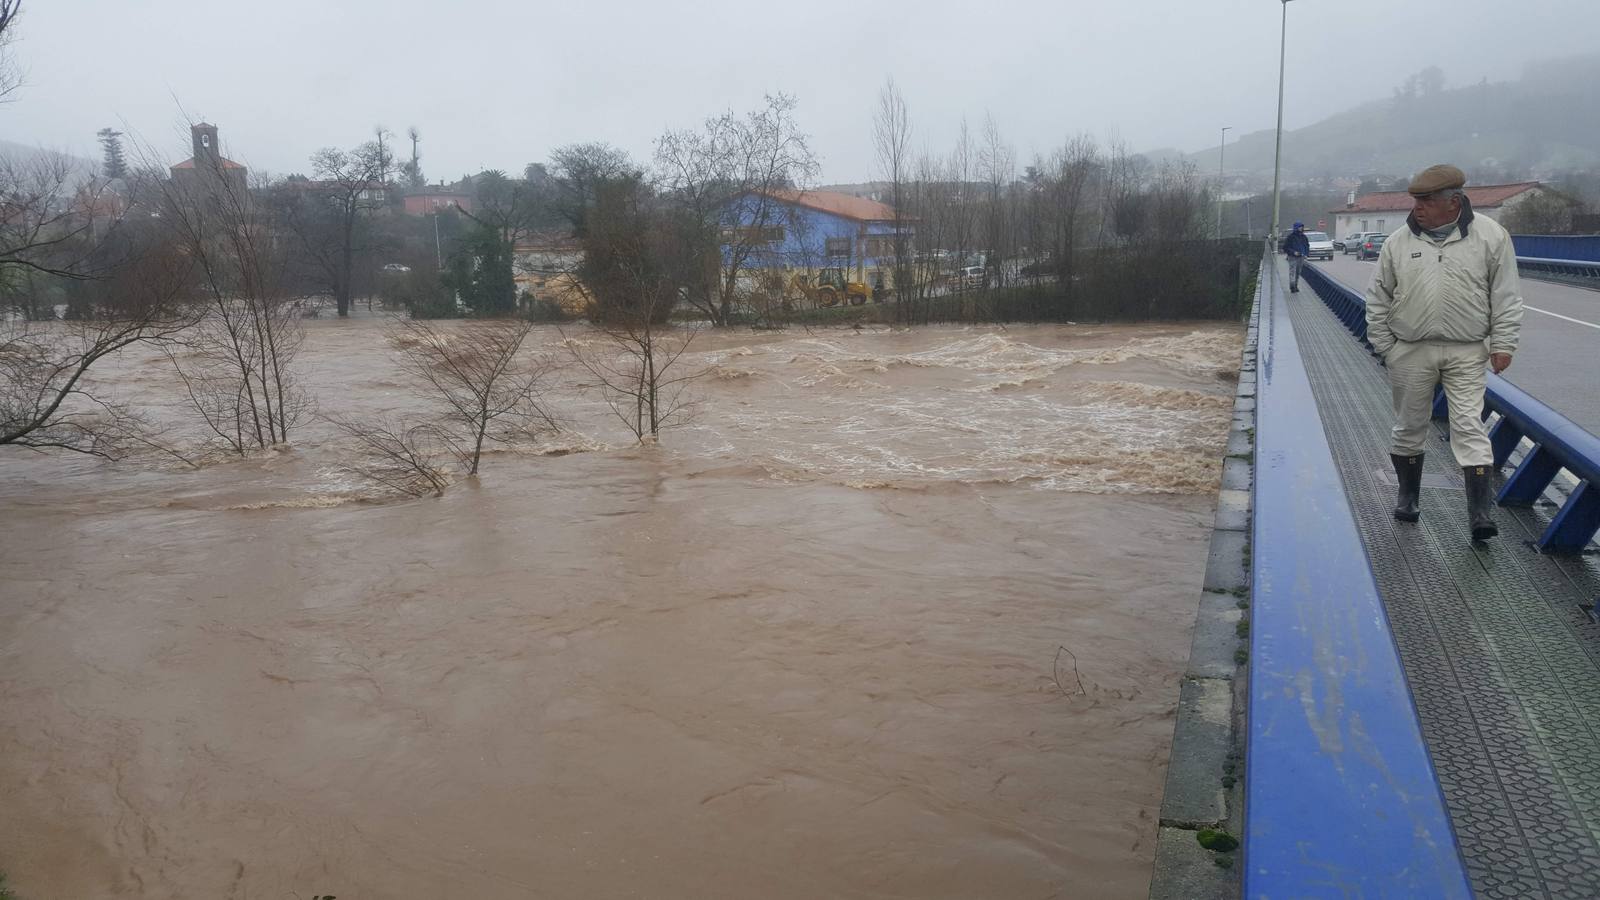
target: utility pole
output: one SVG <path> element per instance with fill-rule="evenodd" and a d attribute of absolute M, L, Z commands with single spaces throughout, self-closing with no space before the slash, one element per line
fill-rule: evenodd
<path fill-rule="evenodd" d="M 1275 241 L 1280 231 L 1280 199 L 1281 153 L 1283 122 L 1284 84 L 1286 49 L 1286 13 L 1288 0 L 1280 0 L 1282 15 L 1280 31 L 1280 73 L 1278 89 L 1278 102 L 1273 192 L 1273 207 L 1271 225 L 1270 240 Z"/>
<path fill-rule="evenodd" d="M 434 234 L 436 243 L 436 269 L 442 272 L 442 253 L 439 235 L 439 228 L 438 223 L 439 215 L 437 207 L 435 207 L 433 213 Z"/>
<path fill-rule="evenodd" d="M 1218 194 L 1217 205 L 1217 226 L 1216 233 L 1217 239 L 1221 240 L 1224 236 L 1222 231 L 1223 223 L 1223 196 L 1225 148 L 1226 133 L 1231 127 L 1224 126 L 1221 130 L 1221 142 L 1219 146 L 1219 178 L 1217 190 Z"/>

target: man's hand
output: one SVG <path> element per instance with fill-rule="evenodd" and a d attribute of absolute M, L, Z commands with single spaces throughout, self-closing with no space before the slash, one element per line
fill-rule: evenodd
<path fill-rule="evenodd" d="M 1499 374 L 1511 366 L 1512 354 L 1503 352 L 1491 353 L 1490 360 L 1491 368 L 1495 374 Z"/>

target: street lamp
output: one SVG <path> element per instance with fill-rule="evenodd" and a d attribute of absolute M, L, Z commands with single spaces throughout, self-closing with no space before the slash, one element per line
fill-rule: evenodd
<path fill-rule="evenodd" d="M 1232 126 L 1221 128 L 1221 142 L 1219 146 L 1219 178 L 1217 190 L 1218 194 L 1217 205 L 1217 225 L 1216 236 L 1220 241 L 1223 237 L 1223 195 L 1225 148 L 1226 133 Z"/>
<path fill-rule="evenodd" d="M 1280 0 L 1282 11 L 1282 19 L 1280 33 L 1280 73 L 1278 89 L 1278 106 L 1275 155 L 1273 197 L 1273 210 L 1271 222 L 1270 240 L 1276 240 L 1280 227 L 1280 190 L 1281 156 L 1286 38 L 1286 13 L 1288 0 Z"/>

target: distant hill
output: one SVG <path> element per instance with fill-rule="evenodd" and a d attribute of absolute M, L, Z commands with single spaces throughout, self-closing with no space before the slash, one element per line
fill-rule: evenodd
<path fill-rule="evenodd" d="M 51 149 L 0 139 L 0 158 L 24 163 L 40 155 L 49 154 L 66 157 L 78 173 L 84 175 L 98 174 L 101 164 L 93 160 L 57 153 Z"/>
<path fill-rule="evenodd" d="M 1409 84 L 1410 91 L 1381 101 L 1367 103 L 1304 128 L 1283 132 L 1283 163 L 1286 179 L 1298 180 L 1383 173 L 1402 177 L 1434 163 L 1448 161 L 1461 166 L 1476 181 L 1547 177 L 1554 172 L 1600 166 L 1600 54 L 1530 65 L 1520 80 L 1444 89 Z M 1227 147 L 1225 163 L 1230 174 L 1255 174 L 1272 171 L 1275 134 L 1269 129 L 1245 135 Z M 1215 147 L 1185 157 L 1202 172 L 1214 172 L 1219 162 Z"/>

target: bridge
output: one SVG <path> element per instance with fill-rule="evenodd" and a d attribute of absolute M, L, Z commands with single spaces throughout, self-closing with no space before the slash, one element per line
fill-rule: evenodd
<path fill-rule="evenodd" d="M 1363 293 L 1373 264 L 1344 261 L 1306 268 L 1301 293 L 1290 295 L 1283 261 L 1272 254 L 1263 262 L 1229 458 L 1253 463 L 1247 511 L 1230 510 L 1227 473 L 1207 587 L 1241 595 L 1235 672 L 1222 672 L 1219 660 L 1228 647 L 1213 604 L 1203 599 L 1174 744 L 1152 897 L 1381 897 L 1600 898 L 1600 584 L 1600 437 L 1600 292 L 1525 280 L 1524 341 L 1506 378 L 1491 375 L 1486 409 L 1498 466 L 1499 539 L 1476 546 L 1469 541 L 1462 475 L 1450 453 L 1441 399 L 1423 479 L 1421 523 L 1403 524 L 1392 518 L 1395 483 L 1389 460 L 1390 396 L 1384 369 L 1365 342 Z M 1239 835 L 1243 845 L 1232 854 L 1201 838 L 1206 828 Z M 1236 548 L 1239 587 L 1228 585 L 1228 548 Z M 1195 698 L 1208 694 L 1224 700 L 1206 712 Z M 1231 538 L 1226 520 L 1248 521 Z"/>

